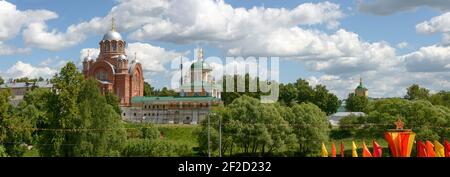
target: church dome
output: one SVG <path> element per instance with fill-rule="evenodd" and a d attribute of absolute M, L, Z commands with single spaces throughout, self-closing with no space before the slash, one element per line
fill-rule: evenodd
<path fill-rule="evenodd" d="M 121 34 L 113 30 L 112 30 L 108 32 L 104 35 L 103 40 L 111 41 L 114 40 L 118 41 L 122 40 L 122 38 Z"/>
<path fill-rule="evenodd" d="M 192 62 L 191 69 L 191 70 L 195 69 L 199 69 L 211 71 L 212 70 L 211 66 L 207 63 L 203 61 L 197 61 L 193 63 Z"/>

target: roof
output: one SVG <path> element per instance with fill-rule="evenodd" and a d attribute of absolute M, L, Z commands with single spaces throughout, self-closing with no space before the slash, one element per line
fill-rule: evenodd
<path fill-rule="evenodd" d="M 132 103 L 143 102 L 162 101 L 219 101 L 219 99 L 213 97 L 199 96 L 192 96 L 194 97 L 186 96 L 171 96 L 161 97 L 153 96 L 147 97 L 141 96 L 139 97 L 133 97 L 131 101 Z"/>
<path fill-rule="evenodd" d="M 212 69 L 210 65 L 204 61 L 203 60 L 199 60 L 191 64 L 191 69 L 198 69 L 207 70 L 211 71 Z"/>
<path fill-rule="evenodd" d="M 35 84 L 32 82 L 28 82 L 28 84 L 25 82 L 7 83 L 0 85 L 0 88 L 26 88 L 35 86 L 41 88 L 51 88 L 53 86 L 50 82 L 44 81 L 39 81 L 41 82 L 36 82 Z"/>
<path fill-rule="evenodd" d="M 103 40 L 111 41 L 114 40 L 118 40 L 116 41 L 122 40 L 122 38 L 121 34 L 113 30 L 109 31 L 104 35 Z"/>

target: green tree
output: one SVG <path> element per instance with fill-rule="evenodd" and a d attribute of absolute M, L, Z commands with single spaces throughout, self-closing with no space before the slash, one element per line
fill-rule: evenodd
<path fill-rule="evenodd" d="M 244 95 L 235 100 L 226 107 L 220 107 L 215 110 L 211 116 L 211 150 L 216 151 L 218 147 L 218 120 L 222 119 L 222 143 L 223 147 L 222 152 L 224 155 L 227 151 L 230 156 L 234 153 L 242 153 L 245 155 L 257 155 L 264 156 L 282 153 L 287 149 L 291 149 L 296 143 L 296 139 L 292 129 L 283 117 L 278 105 L 272 104 L 260 104 L 260 100 Z M 198 138 L 201 150 L 206 154 L 208 143 L 207 139 L 208 131 L 208 122 L 205 120 L 201 123 L 202 127 Z"/>
<path fill-rule="evenodd" d="M 8 157 L 7 153 L 6 153 L 5 149 L 1 144 L 0 147 L 0 157 Z"/>
<path fill-rule="evenodd" d="M 80 138 L 79 134 L 70 130 L 72 130 L 80 128 L 81 121 L 77 103 L 77 99 L 83 80 L 82 74 L 78 72 L 74 63 L 68 62 L 61 70 L 59 74 L 55 75 L 51 81 L 53 85 L 52 94 L 48 95 L 47 102 L 48 113 L 47 121 L 40 128 L 53 129 L 62 131 L 44 131 L 41 133 L 38 148 L 41 155 L 46 156 L 76 156 L 73 145 L 78 143 Z"/>
<path fill-rule="evenodd" d="M 121 116 L 116 112 L 112 106 L 108 104 L 105 97 L 100 92 L 97 85 L 97 81 L 93 79 L 88 79 L 82 83 L 77 102 L 80 115 L 78 122 L 71 122 L 79 125 L 79 129 L 85 128 L 89 130 L 78 133 L 78 137 L 74 137 L 76 141 L 74 147 L 74 156 L 119 156 L 124 144 L 126 140 L 126 133 L 122 123 Z"/>
<path fill-rule="evenodd" d="M 6 154 L 16 157 L 18 156 L 22 156 L 26 150 L 27 145 L 31 144 L 32 138 L 32 130 L 33 126 L 32 119 L 28 119 L 28 117 L 25 117 L 18 113 L 16 109 L 10 105 L 9 100 L 11 96 L 11 93 L 9 89 L 5 90 L 1 90 L 0 93 L 0 145 L 4 145 Z"/>
<path fill-rule="evenodd" d="M 149 84 L 151 83 L 145 82 L 144 83 L 144 96 L 153 96 L 154 92 L 154 88 Z"/>
<path fill-rule="evenodd" d="M 312 103 L 314 103 L 316 105 L 323 111 L 328 115 L 330 115 L 336 112 L 339 107 L 340 103 L 339 99 L 333 94 L 328 91 L 325 86 L 321 85 L 317 85 L 314 90 L 314 97 L 312 101 Z"/>
<path fill-rule="evenodd" d="M 0 85 L 4 84 L 4 80 L 1 76 L 0 79 Z"/>
<path fill-rule="evenodd" d="M 328 138 L 330 129 L 329 127 L 330 125 L 327 118 L 325 113 L 319 108 L 315 105 L 310 103 L 303 103 L 292 106 L 292 110 L 293 116 L 288 118 L 289 123 L 293 129 L 299 144 L 298 149 L 299 147 L 298 153 L 302 156 L 314 156 L 318 155 L 320 148 L 322 142 L 328 141 Z"/>
<path fill-rule="evenodd" d="M 285 85 L 284 84 L 280 84 L 280 101 L 287 105 L 292 105 L 297 99 L 298 94 L 299 94 L 297 89 L 294 84 L 290 83 L 289 83 Z"/>
<path fill-rule="evenodd" d="M 419 85 L 415 84 L 414 84 L 407 88 L 407 94 L 405 95 L 405 99 L 412 100 L 422 99 L 426 100 L 428 99 L 430 95 L 429 90 L 425 88 L 421 88 Z"/>
<path fill-rule="evenodd" d="M 448 107 L 450 107 L 450 92 L 448 91 L 441 91 L 437 93 L 430 96 L 429 101 L 434 105 L 440 105 Z"/>
<path fill-rule="evenodd" d="M 146 124 L 145 126 L 141 128 L 141 137 L 144 139 L 150 139 L 154 140 L 155 139 L 159 139 L 160 135 L 160 130 L 159 132 L 158 128 L 151 124 Z"/>
<path fill-rule="evenodd" d="M 119 114 L 121 114 L 120 103 L 120 101 L 118 97 L 114 94 L 110 92 L 106 92 L 105 97 L 108 104 L 112 106 L 115 111 Z"/>
<path fill-rule="evenodd" d="M 46 119 L 43 123 L 39 124 L 39 128 L 44 128 L 51 131 L 42 131 L 39 136 L 39 141 L 38 148 L 41 155 L 46 156 L 118 156 L 126 139 L 126 136 L 120 115 L 116 111 L 113 106 L 107 103 L 106 97 L 101 94 L 97 86 L 97 82 L 92 79 L 84 80 L 82 75 L 77 70 L 74 64 L 70 62 L 60 70 L 62 71 L 52 78 L 53 88 L 50 94 L 46 97 L 47 101 L 46 108 L 47 106 Z"/>
<path fill-rule="evenodd" d="M 350 93 L 348 96 L 347 100 L 346 98 L 346 103 L 345 107 L 348 111 L 355 112 L 364 112 L 367 108 L 369 101 L 367 97 L 365 96 L 358 96 L 353 93 Z"/>

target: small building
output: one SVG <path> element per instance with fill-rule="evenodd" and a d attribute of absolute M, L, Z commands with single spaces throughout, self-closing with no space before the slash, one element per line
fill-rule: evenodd
<path fill-rule="evenodd" d="M 363 86 L 363 82 L 361 77 L 360 80 L 360 82 L 356 89 L 355 90 L 355 95 L 358 96 L 363 96 L 367 97 L 369 96 L 368 94 L 368 90 L 367 88 Z"/>
<path fill-rule="evenodd" d="M 329 116 L 328 117 L 329 122 L 333 125 L 331 126 L 338 126 L 339 124 L 339 122 L 342 118 L 353 115 L 354 116 L 363 116 L 367 115 L 363 112 L 338 112 Z"/>
<path fill-rule="evenodd" d="M 24 96 L 27 92 L 31 91 L 35 88 L 38 88 L 51 89 L 53 85 L 47 80 L 48 81 L 30 82 L 10 82 L 0 85 L 0 90 L 7 89 L 11 89 L 12 94 L 14 97 L 10 100 L 12 105 L 16 106 L 22 101 Z"/>
<path fill-rule="evenodd" d="M 221 100 L 213 97 L 199 96 L 178 96 L 176 97 L 133 97 L 131 101 L 132 105 L 131 107 L 122 107 L 122 118 L 127 121 L 136 122 L 145 122 L 159 124 L 197 124 L 208 116 L 212 108 L 218 106 L 222 103 Z"/>

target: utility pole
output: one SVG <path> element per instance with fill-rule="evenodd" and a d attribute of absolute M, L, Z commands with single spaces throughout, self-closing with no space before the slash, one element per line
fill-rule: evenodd
<path fill-rule="evenodd" d="M 219 117 L 219 157 L 222 157 L 222 140 L 221 142 L 222 136 L 222 132 L 221 121 L 221 117 Z"/>
<path fill-rule="evenodd" d="M 210 119 L 211 115 L 209 112 L 208 117 L 208 157 L 211 157 L 210 142 L 210 130 L 211 132 L 210 127 Z"/>

